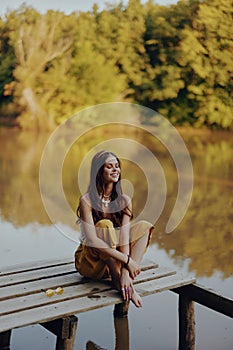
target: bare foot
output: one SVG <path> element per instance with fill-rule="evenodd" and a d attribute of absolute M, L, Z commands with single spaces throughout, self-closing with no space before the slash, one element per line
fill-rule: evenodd
<path fill-rule="evenodd" d="M 132 293 L 131 300 L 135 305 L 137 307 L 142 307 L 142 300 L 139 294 L 134 290 Z"/>

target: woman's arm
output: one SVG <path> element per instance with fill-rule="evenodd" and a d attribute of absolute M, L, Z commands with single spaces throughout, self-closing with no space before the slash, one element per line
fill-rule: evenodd
<path fill-rule="evenodd" d="M 97 236 L 95 227 L 92 215 L 90 200 L 89 201 L 88 195 L 85 195 L 81 198 L 80 203 L 80 211 L 81 219 L 86 239 L 86 242 L 88 246 L 92 247 L 101 251 L 102 251 L 107 254 L 111 257 L 116 259 L 123 263 L 127 263 L 128 259 L 128 255 L 115 249 L 109 247 L 109 245 Z"/>

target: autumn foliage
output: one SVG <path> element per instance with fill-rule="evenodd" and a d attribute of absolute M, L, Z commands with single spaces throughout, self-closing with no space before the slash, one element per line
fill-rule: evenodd
<path fill-rule="evenodd" d="M 129 0 L 128 5 L 108 6 L 100 12 L 95 4 L 91 12 L 81 12 L 75 11 L 69 15 L 51 10 L 42 15 L 32 8 L 24 5 L 0 19 L 0 99 L 1 117 L 11 113 L 22 128 L 52 129 L 82 108 L 101 103 L 119 101 L 127 101 L 139 103 L 157 110 L 166 117 L 175 125 L 229 129 L 233 128 L 232 98 L 233 52 L 232 29 L 232 0 L 180 0 L 176 5 L 160 6 L 151 1 L 143 5 L 137 0 Z M 152 124 L 154 120 L 146 120 Z"/>

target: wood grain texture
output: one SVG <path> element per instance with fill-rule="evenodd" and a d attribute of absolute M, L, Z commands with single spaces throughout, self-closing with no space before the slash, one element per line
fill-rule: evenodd
<path fill-rule="evenodd" d="M 110 305 L 122 304 L 123 300 L 119 292 L 113 289 L 110 280 L 100 281 L 92 281 L 81 276 L 74 268 L 73 261 L 68 259 L 62 264 L 58 261 L 54 261 L 38 263 L 32 266 L 28 265 L 13 267 L 8 271 L 5 270 L 0 277 L 0 333 L 15 328 L 33 324 L 48 322 L 95 309 L 104 307 Z M 192 278 L 180 276 L 175 271 L 166 267 L 160 267 L 152 261 L 143 260 L 140 274 L 134 281 L 135 287 L 141 296 L 149 295 L 154 293 L 179 287 L 194 282 Z M 51 297 L 47 297 L 45 293 L 46 289 L 54 289 L 60 286 L 64 287 L 64 293 L 61 295 L 55 295 Z"/>

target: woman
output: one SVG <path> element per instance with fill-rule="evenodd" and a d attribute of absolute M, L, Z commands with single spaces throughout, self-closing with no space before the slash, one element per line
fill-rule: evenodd
<path fill-rule="evenodd" d="M 100 151 L 93 158 L 91 166 L 91 175 L 90 182 L 87 193 L 81 197 L 77 212 L 81 226 L 82 237 L 82 241 L 75 253 L 75 265 L 80 274 L 86 277 L 96 279 L 101 279 L 111 277 L 114 287 L 121 292 L 124 300 L 132 300 L 137 307 L 142 307 L 142 302 L 141 298 L 134 288 L 133 281 L 140 272 L 140 263 L 144 253 L 149 243 L 150 237 L 153 227 L 148 221 L 142 221 L 130 226 L 130 221 L 132 217 L 132 204 L 130 198 L 125 194 L 123 194 L 120 181 L 121 177 L 121 166 L 120 161 L 116 155 L 111 152 L 105 151 Z"/>

